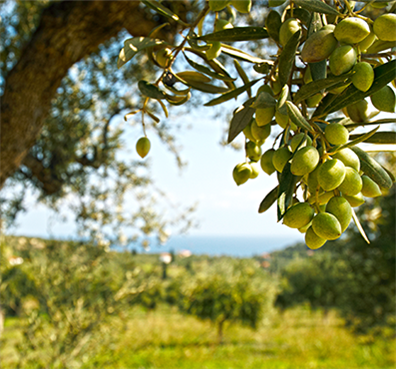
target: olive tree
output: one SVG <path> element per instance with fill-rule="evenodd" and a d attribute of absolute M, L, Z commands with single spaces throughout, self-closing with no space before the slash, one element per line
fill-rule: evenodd
<path fill-rule="evenodd" d="M 125 40 L 116 63 L 121 70 L 139 53 L 145 53 L 158 70 L 155 78 L 139 80 L 138 87 L 143 99 L 140 108 L 132 110 L 126 117 L 131 117 L 140 114 L 144 135 L 136 144 L 136 151 L 143 157 L 149 154 L 150 142 L 145 126 L 148 120 L 159 122 L 160 118 L 151 109 L 150 103 L 157 103 L 167 118 L 168 112 L 166 104 L 179 105 L 185 104 L 196 91 L 216 95 L 205 102 L 203 107 L 229 106 L 233 99 L 247 95 L 235 105 L 228 131 L 227 143 L 232 143 L 240 134 L 246 151 L 232 174 L 236 184 L 240 185 L 259 176 L 261 169 L 268 175 L 276 175 L 279 183 L 259 204 L 260 214 L 277 202 L 277 220 L 304 233 L 306 243 L 312 250 L 323 246 L 327 240 L 339 239 L 353 219 L 364 238 L 368 240 L 353 208 L 363 204 L 365 198 L 380 196 L 392 187 L 395 177 L 391 172 L 368 154 L 360 143 L 395 145 L 395 133 L 385 127 L 394 122 L 396 96 L 394 91 L 396 67 L 395 53 L 396 41 L 396 5 L 394 1 L 337 1 L 303 0 L 256 2 L 249 0 L 202 1 L 200 13 L 188 23 L 159 1 L 147 0 L 145 6 L 179 24 L 182 29 L 181 37 L 170 43 L 158 34 L 162 27 L 154 28 L 148 38 L 136 37 Z M 241 24 L 240 15 L 249 14 L 254 19 L 251 25 Z M 394 114 L 389 118 L 375 118 L 380 111 Z M 264 27 L 254 15 L 265 16 Z M 264 151 L 262 147 L 267 142 L 270 148 Z"/>

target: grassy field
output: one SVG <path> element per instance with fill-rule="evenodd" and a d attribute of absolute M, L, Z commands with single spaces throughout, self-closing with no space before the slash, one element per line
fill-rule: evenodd
<path fill-rule="evenodd" d="M 314 313 L 301 309 L 295 309 L 274 317 L 270 321 L 266 322 L 256 331 L 236 325 L 229 326 L 226 330 L 224 344 L 217 346 L 215 330 L 209 323 L 199 321 L 191 317 L 186 317 L 170 312 L 154 312 L 147 315 L 135 315 L 128 323 L 128 329 L 113 352 L 103 352 L 102 356 L 85 366 L 86 368 L 105 367 L 116 357 L 110 368 L 335 368 L 339 369 L 346 368 L 394 368 L 396 363 L 395 352 L 395 341 L 375 340 L 369 343 L 352 335 L 342 326 L 342 322 L 331 312 L 325 319 L 321 313 Z"/>
<path fill-rule="evenodd" d="M 239 325 L 231 325 L 226 328 L 224 343 L 218 346 L 215 328 L 207 322 L 203 322 L 188 316 L 184 316 L 165 307 L 149 313 L 136 310 L 131 312 L 126 324 L 124 332 L 120 333 L 115 346 L 103 348 L 100 355 L 84 363 L 82 368 L 240 368 L 335 368 L 339 369 L 366 368 L 380 369 L 387 368 L 395 368 L 396 362 L 394 340 L 360 338 L 352 335 L 342 326 L 342 322 L 332 311 L 325 319 L 321 313 L 300 309 L 290 310 L 281 315 L 276 315 L 265 321 L 256 332 Z M 16 352 L 13 346 L 18 342 L 18 320 L 7 320 L 0 351 L 3 369 L 15 368 L 13 361 Z"/>

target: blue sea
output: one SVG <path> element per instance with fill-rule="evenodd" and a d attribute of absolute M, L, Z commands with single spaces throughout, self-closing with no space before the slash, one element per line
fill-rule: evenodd
<path fill-rule="evenodd" d="M 287 237 L 246 237 L 238 236 L 234 237 L 228 236 L 177 236 L 171 237 L 169 241 L 163 245 L 159 245 L 152 240 L 149 248 L 148 253 L 176 252 L 183 250 L 189 250 L 194 254 L 205 254 L 213 256 L 218 256 L 225 255 L 237 257 L 249 257 L 282 249 L 295 244 L 298 242 L 303 242 L 303 236 L 294 238 Z M 134 249 L 140 253 L 144 249 L 140 246 L 134 245 L 129 248 Z"/>

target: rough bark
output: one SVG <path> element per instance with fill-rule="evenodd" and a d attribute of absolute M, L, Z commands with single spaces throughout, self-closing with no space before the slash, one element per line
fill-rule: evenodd
<path fill-rule="evenodd" d="M 98 45 L 109 39 L 125 28 L 134 36 L 146 35 L 155 25 L 139 6 L 139 1 L 63 1 L 54 3 L 43 12 L 40 24 L 22 53 L 21 58 L 7 76 L 5 89 L 1 104 L 1 120 L 0 131 L 1 135 L 0 154 L 0 189 L 4 184 L 5 180 L 18 168 L 30 149 L 34 144 L 42 128 L 44 120 L 49 112 L 51 100 L 55 95 L 61 81 L 72 65 L 96 50 Z"/>

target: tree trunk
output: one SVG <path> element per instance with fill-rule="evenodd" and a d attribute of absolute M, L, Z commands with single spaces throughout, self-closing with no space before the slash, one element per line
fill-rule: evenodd
<path fill-rule="evenodd" d="M 4 94 L 2 98 L 0 114 L 1 121 L 0 128 L 1 139 L 0 150 L 0 189 L 4 184 L 5 180 L 18 168 L 30 149 L 34 144 L 41 130 L 58 87 L 72 65 L 96 50 L 101 43 L 117 35 L 124 27 L 134 36 L 146 35 L 156 25 L 139 5 L 140 1 L 63 1 L 56 2 L 43 11 L 40 23 L 29 42 L 24 49 L 18 62 L 9 73 L 6 79 Z"/>

